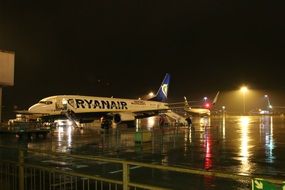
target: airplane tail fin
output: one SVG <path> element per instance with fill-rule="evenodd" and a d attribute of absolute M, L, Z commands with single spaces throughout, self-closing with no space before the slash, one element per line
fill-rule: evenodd
<path fill-rule="evenodd" d="M 221 92 L 218 91 L 213 101 L 212 105 L 215 105 L 218 99 L 219 93 Z"/>
<path fill-rule="evenodd" d="M 165 101 L 167 98 L 168 91 L 170 79 L 170 76 L 167 72 L 162 83 L 159 89 L 154 97 L 148 100 L 159 101 Z"/>

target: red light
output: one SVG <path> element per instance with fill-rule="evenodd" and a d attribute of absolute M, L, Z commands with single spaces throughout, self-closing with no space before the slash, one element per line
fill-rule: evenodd
<path fill-rule="evenodd" d="M 210 106 L 209 102 L 208 104 L 207 102 L 205 105 L 206 108 L 209 108 Z"/>

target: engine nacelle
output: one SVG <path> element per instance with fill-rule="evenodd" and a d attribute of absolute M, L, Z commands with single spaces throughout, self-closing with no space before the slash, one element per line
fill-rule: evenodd
<path fill-rule="evenodd" d="M 126 121 L 131 121 L 135 120 L 135 117 L 133 113 L 117 113 L 119 114 L 115 114 L 113 117 L 114 122 L 117 123 L 123 122 Z"/>

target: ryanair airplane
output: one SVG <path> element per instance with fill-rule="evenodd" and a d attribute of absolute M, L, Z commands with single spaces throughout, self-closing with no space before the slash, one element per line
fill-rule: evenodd
<path fill-rule="evenodd" d="M 60 95 L 48 97 L 41 100 L 37 103 L 29 108 L 28 113 L 31 114 L 41 114 L 41 118 L 45 121 L 51 122 L 57 119 L 60 119 L 66 117 L 74 121 L 81 123 L 91 122 L 97 119 L 102 119 L 109 121 L 110 125 L 114 120 L 115 123 L 128 122 L 134 123 L 134 119 L 148 117 L 156 115 L 169 109 L 168 105 L 164 102 L 167 98 L 168 89 L 170 80 L 170 75 L 167 73 L 156 95 L 152 98 L 147 100 L 133 99 L 114 98 L 102 97 L 88 96 L 76 95 Z M 101 123 L 103 128 L 102 121 Z"/>

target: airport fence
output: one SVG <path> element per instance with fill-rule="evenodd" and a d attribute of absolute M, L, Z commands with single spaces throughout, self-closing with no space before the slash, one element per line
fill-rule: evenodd
<path fill-rule="evenodd" d="M 251 181 L 253 176 L 239 175 L 229 173 L 186 168 L 149 163 L 145 163 L 100 157 L 68 154 L 18 148 L 0 146 L 0 190 L 87 190 L 91 189 L 98 190 L 130 190 L 151 189 L 155 190 L 164 189 L 223 189 L 234 181 L 243 182 L 243 187 L 237 184 L 238 187 L 250 189 Z M 283 180 L 275 179 L 266 179 L 274 183 L 281 184 Z M 75 163 L 85 163 L 89 167 L 75 167 Z M 212 185 L 214 178 L 219 185 Z M 188 184 L 184 184 L 186 179 L 186 182 L 193 181 Z M 110 168 L 116 168 L 115 172 Z M 69 165 L 65 163 L 74 163 Z M 255 178 L 261 176 L 254 176 Z"/>

